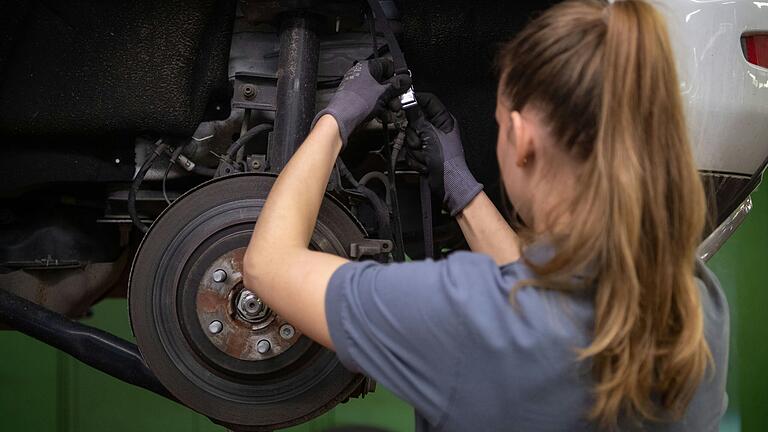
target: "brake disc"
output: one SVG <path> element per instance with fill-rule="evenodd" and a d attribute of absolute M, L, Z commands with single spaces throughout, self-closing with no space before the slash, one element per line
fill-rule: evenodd
<path fill-rule="evenodd" d="M 243 430 L 271 430 L 301 423 L 326 411 L 347 398 L 361 386 L 364 377 L 347 371 L 332 352 L 311 341 L 273 311 L 242 284 L 242 257 L 256 220 L 274 180 L 271 176 L 247 174 L 215 179 L 192 190 L 176 201 L 156 220 L 142 242 L 133 263 L 129 285 L 129 303 L 131 322 L 138 346 L 148 366 L 167 389 L 185 405 L 232 429 Z M 310 248 L 347 257 L 350 244 L 363 239 L 363 230 L 343 207 L 329 197 L 322 204 Z"/>

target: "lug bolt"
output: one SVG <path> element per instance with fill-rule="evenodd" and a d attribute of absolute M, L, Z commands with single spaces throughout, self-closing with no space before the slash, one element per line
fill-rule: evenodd
<path fill-rule="evenodd" d="M 271 349 L 271 345 L 269 341 L 264 339 L 260 340 L 257 344 L 257 350 L 259 354 L 266 354 Z"/>
<path fill-rule="evenodd" d="M 213 274 L 213 278 L 214 282 L 220 283 L 224 282 L 227 278 L 227 274 L 224 270 L 220 269 L 217 269 Z"/>
<path fill-rule="evenodd" d="M 213 334 L 217 334 L 221 332 L 223 328 L 223 326 L 221 322 L 217 320 L 215 320 L 210 323 L 208 328 L 211 333 Z"/>
<path fill-rule="evenodd" d="M 295 329 L 289 324 L 284 324 L 286 325 L 281 326 L 279 331 L 282 338 L 285 339 L 291 339 L 295 334 Z"/>

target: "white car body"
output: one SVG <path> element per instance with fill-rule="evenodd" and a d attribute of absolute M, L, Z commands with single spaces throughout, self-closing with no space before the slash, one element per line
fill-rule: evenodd
<path fill-rule="evenodd" d="M 748 63 L 741 47 L 741 36 L 756 33 L 768 33 L 768 1 L 733 0 L 727 1 L 695 0 L 674 0 L 654 3 L 666 17 L 677 60 L 681 91 L 684 99 L 692 144 L 698 166 L 701 171 L 752 176 L 764 167 L 764 162 L 768 156 L 768 69 Z"/>

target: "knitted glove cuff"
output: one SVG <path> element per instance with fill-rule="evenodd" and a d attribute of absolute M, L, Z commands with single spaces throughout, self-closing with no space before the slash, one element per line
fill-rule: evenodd
<path fill-rule="evenodd" d="M 445 204 L 451 216 L 455 216 L 465 208 L 483 189 L 483 185 L 476 180 L 469 170 L 463 157 L 456 157 L 449 160 L 444 163 L 444 174 Z"/>

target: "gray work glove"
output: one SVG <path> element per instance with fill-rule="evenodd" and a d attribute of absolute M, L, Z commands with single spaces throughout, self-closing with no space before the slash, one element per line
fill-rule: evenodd
<path fill-rule="evenodd" d="M 410 77 L 403 75 L 394 76 L 394 67 L 391 59 L 382 58 L 357 63 L 348 70 L 327 107 L 318 113 L 313 120 L 312 127 L 314 127 L 318 120 L 325 114 L 330 114 L 335 118 L 339 126 L 343 146 L 345 147 L 349 136 L 355 128 L 368 118 L 386 109 L 390 100 L 406 91 L 410 86 Z"/>
<path fill-rule="evenodd" d="M 427 175 L 433 193 L 443 197 L 443 202 L 451 216 L 455 216 L 465 208 L 473 198 L 482 191 L 483 185 L 476 181 L 466 164 L 458 123 L 436 96 L 428 93 L 417 93 L 416 97 L 423 115 L 409 124 L 407 132 L 408 155 L 411 166 Z"/>

